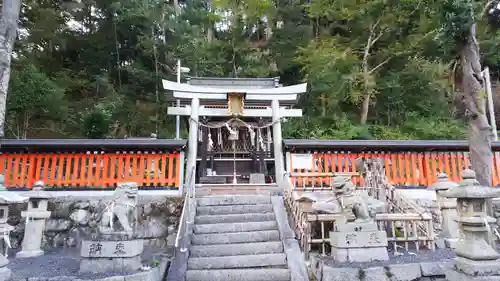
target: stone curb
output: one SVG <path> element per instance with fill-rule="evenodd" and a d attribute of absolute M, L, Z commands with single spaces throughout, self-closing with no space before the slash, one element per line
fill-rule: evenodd
<path fill-rule="evenodd" d="M 295 235 L 293 231 L 290 227 L 288 221 L 286 210 L 284 206 L 283 200 L 283 196 L 272 196 L 271 200 L 277 223 L 280 234 L 280 238 L 283 244 L 284 251 L 286 255 L 287 259 L 288 268 L 290 272 L 291 281 L 309 281 L 306 265 L 303 259 L 297 240 L 295 239 Z"/>
<path fill-rule="evenodd" d="M 378 266 L 365 268 L 361 267 L 335 267 L 327 265 L 320 259 L 314 255 L 311 260 L 311 270 L 317 281 L 397 281 L 428 280 L 445 280 L 444 265 L 450 260 L 445 260 L 434 262 L 425 262 L 401 264 L 391 264 L 384 266 Z"/>
<path fill-rule="evenodd" d="M 29 278 L 13 280 L 14 281 L 162 281 L 166 274 L 167 268 L 171 260 L 165 257 L 161 257 L 160 263 L 158 266 L 154 267 L 147 271 L 143 271 L 128 275 L 122 276 L 113 276 L 104 278 L 96 279 L 81 279 L 74 276 L 66 276 L 44 277 L 29 277 Z"/>

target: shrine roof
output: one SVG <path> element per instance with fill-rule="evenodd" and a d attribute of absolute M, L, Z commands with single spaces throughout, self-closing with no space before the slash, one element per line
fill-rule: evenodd
<path fill-rule="evenodd" d="M 378 151 L 382 150 L 387 151 L 455 151 L 469 151 L 469 143 L 465 140 L 326 140 L 304 139 L 285 139 L 283 142 L 285 150 L 290 151 L 316 151 L 331 150 L 356 151 Z M 494 150 L 500 148 L 500 142 L 495 141 L 490 144 Z"/>
<path fill-rule="evenodd" d="M 103 151 L 112 152 L 130 150 L 177 150 L 183 148 L 187 142 L 186 140 L 163 139 L 156 139 L 147 138 L 143 139 L 26 139 L 22 140 L 18 139 L 0 139 L 0 152 L 5 153 L 12 151 L 52 151 L 55 149 L 59 151 Z"/>
<path fill-rule="evenodd" d="M 178 100 L 183 104 L 190 104 L 192 98 L 196 96 L 200 99 L 200 105 L 221 106 L 227 106 L 227 94 L 232 92 L 235 93 L 243 93 L 246 95 L 245 102 L 245 106 L 270 107 L 272 99 L 278 99 L 281 106 L 292 106 L 297 103 L 300 94 L 306 92 L 307 87 L 307 83 L 283 87 L 279 82 L 279 77 L 269 78 L 225 78 L 203 77 L 187 77 L 187 83 L 178 83 L 171 81 L 163 80 L 163 88 L 168 91 L 166 94 L 167 100 L 173 102 Z"/>
<path fill-rule="evenodd" d="M 279 87 L 279 77 L 269 78 L 230 78 L 208 77 L 187 77 L 187 84 L 197 86 L 203 86 L 217 88 L 227 88 L 256 89 L 275 88 Z"/>

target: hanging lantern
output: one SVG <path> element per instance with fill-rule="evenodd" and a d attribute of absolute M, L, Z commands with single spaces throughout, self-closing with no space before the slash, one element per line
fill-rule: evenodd
<path fill-rule="evenodd" d="M 243 115 L 244 105 L 245 94 L 243 93 L 228 93 L 227 95 L 229 116 L 239 116 Z"/>

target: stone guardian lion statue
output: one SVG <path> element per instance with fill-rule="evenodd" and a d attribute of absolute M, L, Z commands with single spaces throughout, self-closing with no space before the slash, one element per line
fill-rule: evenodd
<path fill-rule="evenodd" d="M 115 218 L 116 218 L 124 232 L 131 235 L 134 231 L 133 225 L 135 226 L 137 219 L 138 188 L 136 182 L 120 183 L 114 192 L 112 201 L 107 206 L 104 212 L 101 220 L 100 229 L 101 233 L 114 233 L 119 232 L 117 227 L 114 222 Z"/>

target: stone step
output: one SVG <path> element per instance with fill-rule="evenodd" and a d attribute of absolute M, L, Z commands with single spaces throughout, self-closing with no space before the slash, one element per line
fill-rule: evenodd
<path fill-rule="evenodd" d="M 268 213 L 252 213 L 240 214 L 218 215 L 203 215 L 195 217 L 195 224 L 207 224 L 226 223 L 243 222 L 247 222 L 268 221 L 275 220 L 275 215 L 272 211 Z"/>
<path fill-rule="evenodd" d="M 201 206 L 197 207 L 196 214 L 201 215 L 220 215 L 235 214 L 258 213 L 266 213 L 273 212 L 272 204 L 258 204 L 256 205 L 238 205 L 216 206 Z"/>
<path fill-rule="evenodd" d="M 190 257 L 188 260 L 188 269 L 225 269 L 244 268 L 267 267 L 279 267 L 286 268 L 286 254 L 282 253 L 277 253 L 273 254 L 245 255 L 234 256 L 212 257 Z"/>
<path fill-rule="evenodd" d="M 258 231 L 271 230 L 278 230 L 276 221 L 265 221 L 261 222 L 247 222 L 231 223 L 209 224 L 198 224 L 194 225 L 194 234 L 217 233 L 242 232 Z"/>
<path fill-rule="evenodd" d="M 274 241 L 272 242 L 246 243 L 229 244 L 217 245 L 192 245 L 189 250 L 189 257 L 210 257 L 227 256 L 248 255 L 252 255 L 274 253 L 283 253 L 283 246 L 281 241 Z"/>
<path fill-rule="evenodd" d="M 231 269 L 209 270 L 188 270 L 186 273 L 186 281 L 272 281 L 290 281 L 290 274 L 288 269 L 274 268 L 266 268 L 264 269 Z"/>
<path fill-rule="evenodd" d="M 225 244 L 246 243 L 262 242 L 275 241 L 279 241 L 280 238 L 278 230 L 270 230 L 266 231 L 239 232 L 216 234 L 194 234 L 192 237 L 192 244 L 197 245 Z"/>
<path fill-rule="evenodd" d="M 270 204 L 271 200 L 270 196 L 254 195 L 235 195 L 233 196 L 206 196 L 201 198 L 197 200 L 198 206 L 210 206 L 231 205 L 249 205 L 266 204 Z"/>

